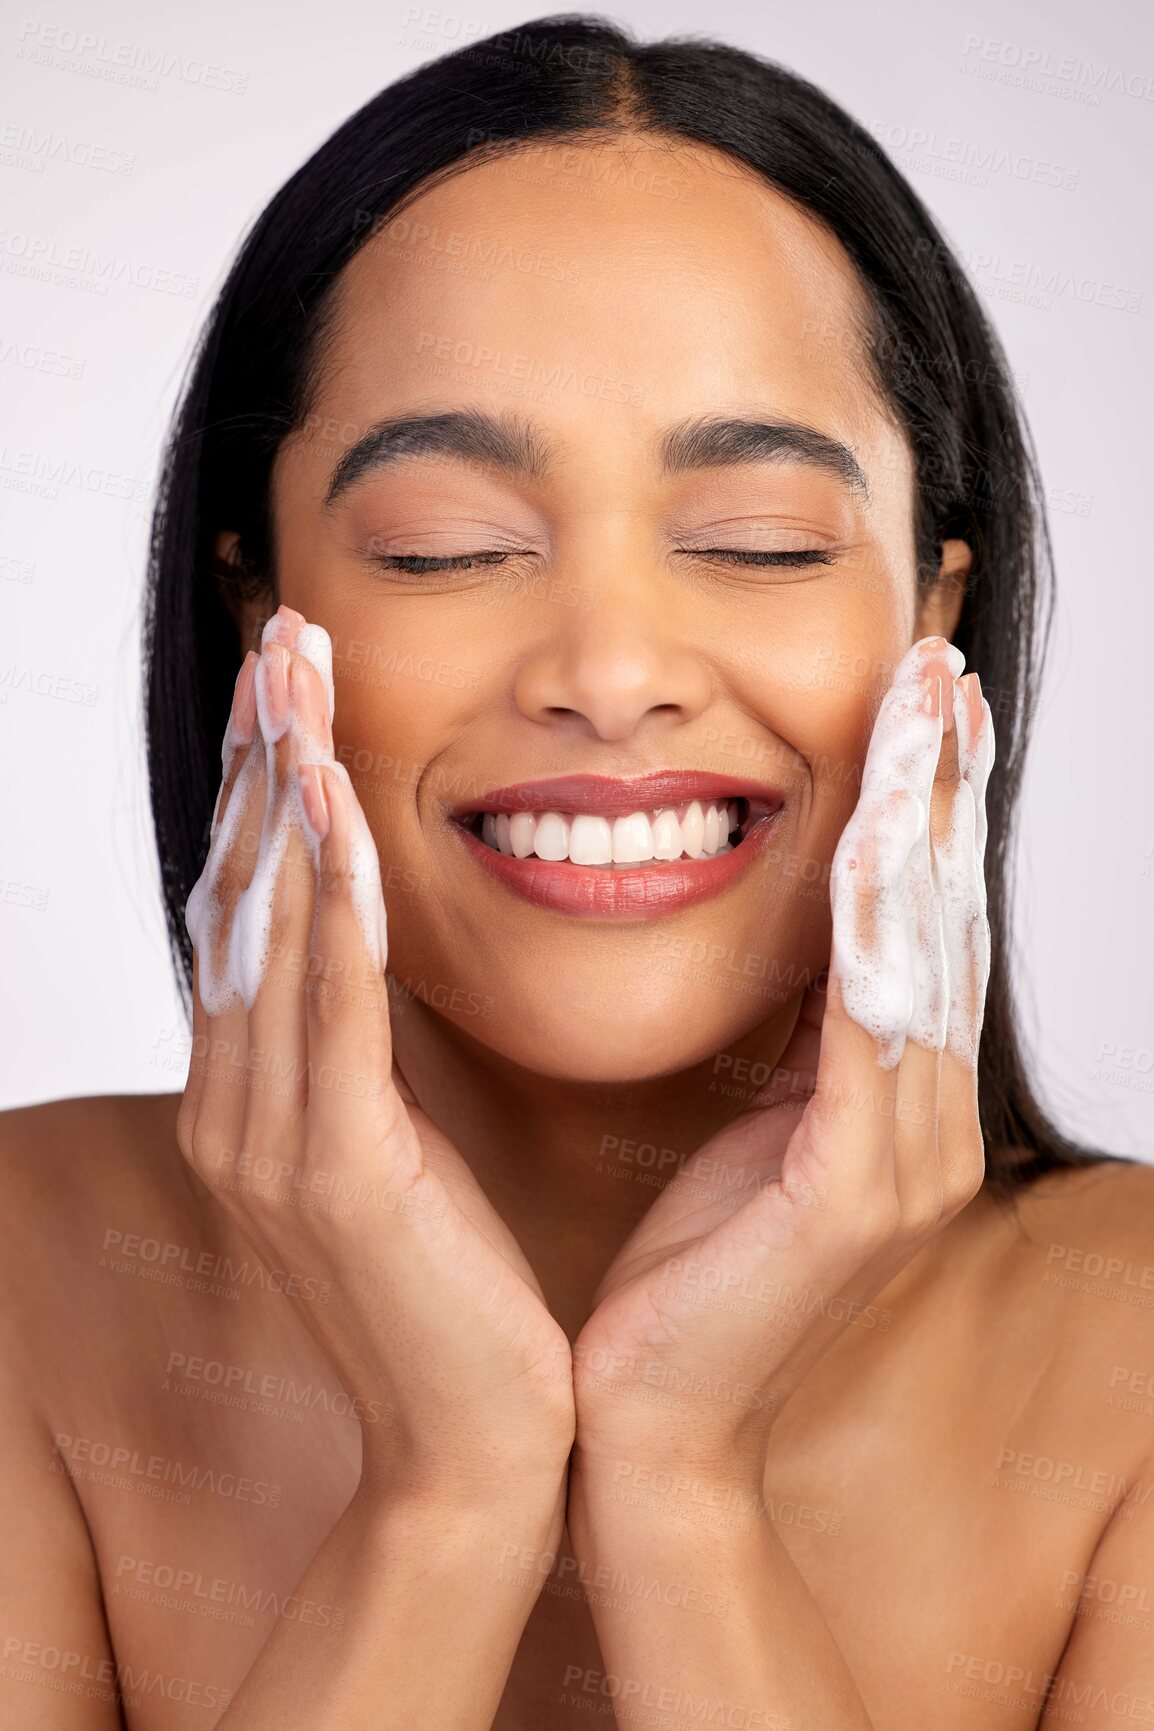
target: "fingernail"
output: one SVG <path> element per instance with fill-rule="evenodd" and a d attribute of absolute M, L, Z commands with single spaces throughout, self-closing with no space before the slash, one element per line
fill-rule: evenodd
<path fill-rule="evenodd" d="M 267 620 L 262 632 L 262 647 L 270 642 L 278 642 L 288 646 L 294 644 L 299 630 L 306 622 L 302 614 L 282 603 L 274 614 Z"/>
<path fill-rule="evenodd" d="M 939 718 L 942 713 L 942 683 L 939 671 L 936 667 L 932 667 L 923 674 L 923 710 L 931 718 Z"/>
<path fill-rule="evenodd" d="M 963 694 L 967 706 L 969 725 L 969 736 L 972 742 L 976 738 L 985 718 L 985 706 L 979 677 L 976 671 L 971 671 L 959 683 L 959 687 Z"/>
<path fill-rule="evenodd" d="M 249 650 L 244 658 L 235 683 L 229 721 L 238 742 L 247 744 L 251 741 L 256 715 L 255 690 L 255 671 L 258 659 L 255 651 Z"/>
<path fill-rule="evenodd" d="M 943 736 L 953 730 L 955 724 L 954 703 L 955 682 L 949 675 L 943 672 L 941 677 L 940 696 L 940 704 L 943 721 Z"/>
<path fill-rule="evenodd" d="M 313 682 L 312 671 L 305 666 L 302 659 L 290 672 L 290 685 L 293 705 L 296 713 L 306 730 L 323 740 L 327 749 L 331 744 L 330 722 L 327 703 L 322 695 L 318 693 Z"/>
<path fill-rule="evenodd" d="M 319 766 L 314 764 L 299 764 L 297 768 L 298 782 L 307 821 L 317 839 L 322 840 L 327 836 L 330 826 L 329 810 L 322 777 Z"/>
<path fill-rule="evenodd" d="M 940 634 L 917 640 L 906 653 L 908 660 L 908 669 L 906 677 L 912 677 L 916 672 L 927 673 L 930 666 L 940 665 L 948 678 L 957 679 L 962 675 L 965 665 L 964 653 L 956 646 Z"/>
<path fill-rule="evenodd" d="M 289 707 L 289 672 L 290 658 L 287 649 L 277 642 L 267 644 L 264 653 L 266 660 L 266 693 L 272 724 L 278 728 L 287 721 Z"/>

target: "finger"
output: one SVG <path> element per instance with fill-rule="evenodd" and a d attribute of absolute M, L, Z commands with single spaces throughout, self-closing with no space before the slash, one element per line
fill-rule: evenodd
<path fill-rule="evenodd" d="M 951 829 L 955 797 L 962 778 L 958 732 L 954 713 L 958 687 L 962 682 L 956 679 L 944 665 L 937 661 L 931 663 L 930 674 L 939 678 L 938 707 L 942 723 L 940 745 L 930 787 L 930 832 L 935 849 L 939 849 L 945 844 Z"/>
<path fill-rule="evenodd" d="M 912 852 L 925 835 L 928 804 L 927 754 L 935 736 L 919 679 L 902 677 L 905 661 L 879 708 L 866 757 L 858 803 L 838 842 L 831 868 L 833 931 L 830 978 L 836 985 L 826 1015 L 833 1009 L 839 1029 L 844 1016 L 874 1039 L 873 1063 L 885 1072 L 898 1063 L 914 1007 L 912 955 L 907 926 L 911 913 L 910 865 Z"/>
<path fill-rule="evenodd" d="M 909 950 L 910 1017 L 905 1036 L 929 1051 L 939 1051 L 945 1041 L 949 999 L 943 920 L 934 868 L 934 851 L 948 831 L 955 793 L 960 779 L 952 702 L 954 681 L 965 665 L 961 652 L 942 637 L 931 637 L 916 643 L 900 665 L 895 681 L 895 711 L 889 759 L 922 809 L 922 820 L 904 872 L 907 891 L 906 932 Z"/>
<path fill-rule="evenodd" d="M 205 1070 L 193 1136 L 196 1169 L 206 1182 L 215 1183 L 233 1167 L 242 1148 L 250 1072 L 249 1018 L 244 993 L 245 936 L 248 893 L 259 856 L 266 809 L 266 747 L 258 724 L 237 775 L 206 864 L 203 912 L 195 937 L 198 987 L 205 1013 Z"/>
<path fill-rule="evenodd" d="M 834 959 L 847 1011 L 879 1041 L 878 1063 L 885 1069 L 896 1065 L 915 1013 L 917 1031 L 932 1044 L 933 1012 L 941 1013 L 940 996 L 933 993 L 932 961 L 919 952 L 907 928 L 925 855 L 911 865 L 911 854 L 925 836 L 943 725 L 926 699 L 941 671 L 931 664 L 955 657 L 960 672 L 961 654 L 938 637 L 915 643 L 900 662 L 875 719 L 865 761 L 859 800 L 834 853 L 831 893 L 834 918 Z"/>
<path fill-rule="evenodd" d="M 178 1145 L 186 1158 L 191 1154 L 193 1130 L 205 1077 L 207 1045 L 207 1020 L 199 990 L 199 967 L 197 954 L 194 946 L 192 976 L 192 1030 L 188 1073 L 177 1114 L 176 1131 Z"/>
<path fill-rule="evenodd" d="M 238 677 L 236 698 L 221 758 L 226 771 L 227 799 L 218 798 L 211 842 L 203 870 L 188 899 L 185 916 L 194 954 L 194 1039 L 202 1056 L 193 1080 L 193 1100 L 182 1109 L 182 1132 L 199 1174 L 210 1180 L 239 1149 L 243 1129 L 249 1058 L 247 1016 L 238 975 L 238 952 L 243 948 L 238 920 L 259 852 L 266 799 L 266 746 L 256 713 L 255 680 L 257 657 L 253 655 L 245 678 Z"/>
<path fill-rule="evenodd" d="M 945 1213 L 948 1217 L 975 1194 L 983 1179 L 985 1162 L 978 1096 L 977 1061 L 990 963 L 990 939 L 983 868 L 987 833 L 985 802 L 988 779 L 995 755 L 992 715 L 975 672 L 959 681 L 954 696 L 954 714 L 962 779 L 957 793 L 950 832 L 936 856 L 951 981 L 951 1000 L 941 1079 L 941 1157 Z"/>
<path fill-rule="evenodd" d="M 261 1071 L 251 1079 L 244 1135 L 246 1148 L 280 1149 L 303 1120 L 308 1098 L 308 1066 L 306 992 L 310 935 L 315 905 L 318 868 L 317 842 L 308 825 L 296 774 L 306 713 L 311 726 L 317 725 L 321 696 L 316 669 L 278 643 L 270 642 L 261 653 L 278 669 L 263 679 L 277 708 L 269 720 L 279 721 L 282 702 L 287 724 L 268 749 L 269 795 L 260 855 L 247 895 L 250 902 L 248 940 L 261 951 L 262 963 L 255 995 L 249 1008 L 249 1038 L 253 1049 L 261 1054 Z"/>
<path fill-rule="evenodd" d="M 193 1166 L 206 1183 L 215 1184 L 223 1174 L 233 1173 L 242 1147 L 249 1075 L 249 1048 L 246 1013 L 239 997 L 219 1015 L 207 1017 L 204 1058 L 204 1078 L 192 1131 Z"/>
<path fill-rule="evenodd" d="M 936 856 L 943 899 L 950 903 L 951 973 L 956 984 L 947 1031 L 947 1045 L 964 1061 L 975 1066 L 990 965 L 990 937 L 987 917 L 984 866 L 987 833 L 986 792 L 995 753 L 992 714 L 976 672 L 959 681 L 953 702 L 962 780 L 954 810 L 954 821 Z"/>
<path fill-rule="evenodd" d="M 852 820 L 838 845 L 831 873 L 834 931 L 816 1081 L 807 1119 L 813 1133 L 804 1137 L 798 1151 L 818 1155 L 819 1171 L 810 1166 L 799 1176 L 819 1191 L 827 1190 L 835 1179 L 842 1185 L 848 1207 L 860 1192 L 877 1199 L 894 1195 L 892 1113 L 896 1069 L 880 1061 L 893 1011 L 887 1000 L 886 958 L 893 948 L 900 892 L 900 866 L 913 838 L 901 833 L 900 818 L 891 795 L 886 799 L 893 820 L 884 839 L 874 825 Z M 896 1011 L 904 1029 L 907 1011 L 903 1003 Z M 789 1160 L 782 1181 L 789 1183 Z"/>
<path fill-rule="evenodd" d="M 837 846 L 831 870 L 833 938 L 817 1075 L 810 1116 L 819 1147 L 841 1150 L 838 1173 L 851 1207 L 855 1195 L 868 1192 L 875 1200 L 894 1195 L 892 1116 L 898 1038 L 903 1036 L 909 1013 L 908 955 L 904 931 L 903 871 L 921 819 L 918 805 L 905 788 L 863 785 L 863 795 Z"/>
<path fill-rule="evenodd" d="M 239 764 L 234 770 L 229 798 L 219 817 L 202 873 L 191 893 L 186 908 L 186 924 L 199 955 L 199 988 L 209 1017 L 222 1015 L 233 998 L 243 996 L 243 982 L 238 975 L 238 914 L 243 917 L 244 895 L 252 879 L 259 853 L 267 796 L 266 747 L 258 722 L 249 745 L 238 749 Z"/>
<path fill-rule="evenodd" d="M 984 860 L 987 837 L 985 798 L 989 775 L 996 757 L 996 746 L 991 709 L 981 690 L 980 677 L 975 670 L 959 680 L 955 692 L 954 709 L 962 773 L 974 789 L 977 815 L 976 831 L 979 856 Z"/>
<path fill-rule="evenodd" d="M 319 844 L 319 880 L 310 954 L 307 1024 L 310 1076 L 309 1113 L 324 1144 L 335 1147 L 359 1119 L 363 1139 L 371 1146 L 379 1136 L 408 1122 L 392 1079 L 392 1044 L 385 970 L 387 955 L 387 924 L 375 843 L 344 766 L 333 762 L 300 766 L 301 794 Z"/>
<path fill-rule="evenodd" d="M 248 650 L 237 675 L 229 718 L 222 744 L 222 779 L 210 825 L 210 839 L 215 836 L 251 742 L 256 721 L 255 674 L 258 658 L 255 651 Z"/>
<path fill-rule="evenodd" d="M 797 1017 L 780 1056 L 768 1080 L 756 1088 L 742 1111 L 753 1114 L 767 1107 L 789 1102 L 806 1103 L 814 1091 L 820 1058 L 821 1035 L 828 994 L 828 969 L 824 971 L 801 995 Z"/>
<path fill-rule="evenodd" d="M 922 655 L 911 658 L 911 668 L 919 674 L 929 721 L 911 764 L 910 783 L 925 815 L 905 870 L 909 906 L 906 914 L 912 989 L 911 1017 L 898 1065 L 894 1104 L 895 1184 L 906 1230 L 930 1230 L 940 1221 L 943 1189 L 939 1137 L 941 1061 L 948 1019 L 949 987 L 944 921 L 935 869 L 935 849 L 948 832 L 960 775 L 953 712 L 954 678 L 964 664 L 960 652 L 938 637 L 921 643 Z"/>
<path fill-rule="evenodd" d="M 251 870 L 252 836 L 259 826 L 263 800 L 263 746 L 258 733 L 247 743 L 234 739 L 227 810 L 219 810 L 205 866 L 188 899 L 184 917 L 193 945 L 193 1043 L 188 1081 L 178 1114 L 177 1140 L 189 1162 L 205 1182 L 212 1182 L 239 1146 L 243 1126 L 248 1055 L 247 1024 L 243 1003 L 232 982 L 229 953 L 237 897 Z"/>
<path fill-rule="evenodd" d="M 193 943 L 193 1060 L 180 1113 L 178 1134 L 203 1175 L 214 1175 L 241 1144 L 249 1076 L 249 1043 L 242 974 L 245 900 L 259 856 L 267 799 L 267 738 L 258 716 L 258 655 L 249 651 L 238 674 L 222 748 L 222 781 L 214 810 L 205 866 L 185 905 L 186 926 Z M 304 620 L 283 607 L 266 626 L 262 644 Z"/>
<path fill-rule="evenodd" d="M 271 922 L 278 874 L 283 862 L 292 813 L 284 792 L 295 779 L 295 767 L 302 748 L 324 749 L 292 714 L 290 682 L 294 660 L 306 667 L 288 646 L 298 637 L 297 615 L 285 608 L 266 623 L 254 679 L 257 733 L 231 806 L 239 805 L 241 784 L 251 769 L 252 782 L 242 846 L 230 850 L 221 861 L 221 877 L 228 890 L 235 890 L 235 905 L 230 930 L 228 960 L 230 977 L 251 1011 L 269 967 Z M 258 818 L 255 812 L 256 799 L 263 791 L 263 805 Z M 261 759 L 259 769 L 254 758 L 259 744 Z M 230 815 L 227 811 L 221 827 L 227 826 Z M 297 803 L 294 784 L 290 803 Z M 315 670 L 307 670 L 315 683 Z M 303 689 L 307 684 L 298 674 Z"/>
<path fill-rule="evenodd" d="M 210 917 L 207 904 L 211 901 L 212 889 L 224 844 L 219 843 L 220 828 L 244 763 L 251 749 L 256 718 L 255 685 L 256 653 L 248 651 L 236 678 L 229 717 L 222 743 L 222 777 L 210 822 L 209 843 L 201 873 L 191 890 L 185 907 L 185 926 L 194 943 L 194 977 L 197 972 L 195 961 L 195 943 Z M 194 1002 L 198 994 L 194 979 Z"/>
<path fill-rule="evenodd" d="M 841 1120 L 852 1133 L 853 1159 L 846 1164 L 862 1200 L 889 1197 L 936 1185 L 936 1143 L 932 1135 L 912 1136 L 903 1128 L 900 1174 L 894 1120 L 898 1098 L 912 1094 L 915 1118 L 932 1106 L 936 1087 L 936 1051 L 944 1034 L 946 1005 L 940 918 L 934 904 L 929 832 L 931 802 L 942 737 L 939 691 L 943 668 L 960 672 L 961 654 L 939 637 L 916 643 L 901 660 L 875 720 L 866 757 L 860 798 L 835 852 L 831 876 L 833 935 L 830 994 L 814 1108 L 814 1122 Z M 896 1074 L 911 1032 L 924 1053 L 913 1052 L 900 1088 Z"/>
<path fill-rule="evenodd" d="M 947 1046 L 942 1055 L 939 1094 L 939 1160 L 942 1178 L 941 1216 L 946 1220 L 974 1196 L 981 1185 L 985 1172 L 985 1152 L 980 1117 L 977 1069 Z"/>

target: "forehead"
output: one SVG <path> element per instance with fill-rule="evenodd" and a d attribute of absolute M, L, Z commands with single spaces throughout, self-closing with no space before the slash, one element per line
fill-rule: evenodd
<path fill-rule="evenodd" d="M 354 428 L 394 409 L 472 401 L 494 411 L 513 406 L 565 439 L 579 440 L 595 424 L 602 436 L 644 434 L 701 411 L 754 409 L 821 428 L 859 450 L 870 472 L 905 470 L 900 437 L 875 393 L 864 345 L 866 300 L 851 260 L 830 231 L 740 162 L 693 142 L 632 139 L 539 145 L 471 165 L 422 190 L 400 213 L 385 217 L 340 275 L 314 410 Z"/>

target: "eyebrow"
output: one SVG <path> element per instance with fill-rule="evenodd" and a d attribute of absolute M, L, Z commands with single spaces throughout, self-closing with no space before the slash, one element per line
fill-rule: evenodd
<path fill-rule="evenodd" d="M 493 416 L 475 408 L 390 418 L 377 422 L 340 457 L 329 479 L 324 501 L 328 508 L 367 474 L 406 459 L 434 454 L 475 462 L 514 476 L 538 480 L 546 477 L 555 452 L 534 424 L 515 415 Z M 657 443 L 657 455 L 666 474 L 760 462 L 799 462 L 829 473 L 868 504 L 871 496 L 866 476 L 849 446 L 817 429 L 795 422 L 718 415 L 691 417 L 666 430 Z"/>

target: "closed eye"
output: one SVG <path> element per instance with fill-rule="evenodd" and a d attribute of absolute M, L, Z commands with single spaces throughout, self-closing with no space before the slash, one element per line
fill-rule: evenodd
<path fill-rule="evenodd" d="M 416 554 L 400 555 L 371 555 L 374 562 L 388 569 L 415 574 L 471 569 L 475 565 L 495 565 L 517 555 L 506 550 L 487 550 L 454 557 L 425 556 Z"/>
<path fill-rule="evenodd" d="M 797 566 L 817 564 L 833 564 L 836 556 L 822 549 L 780 550 L 776 551 L 721 548 L 717 549 L 675 549 L 694 556 L 758 566 Z"/>
<path fill-rule="evenodd" d="M 502 564 L 511 557 L 525 556 L 514 550 L 480 550 L 465 555 L 444 557 L 414 554 L 398 555 L 372 555 L 374 562 L 387 569 L 412 574 L 427 574 Z M 725 548 L 681 549 L 674 550 L 695 557 L 754 566 L 793 567 L 835 563 L 835 556 L 824 549 L 782 550 L 776 551 Z"/>

